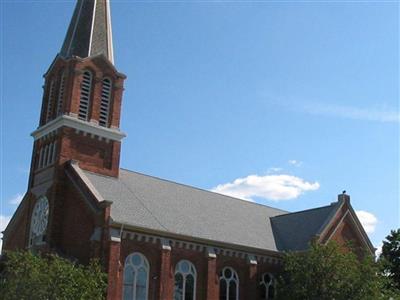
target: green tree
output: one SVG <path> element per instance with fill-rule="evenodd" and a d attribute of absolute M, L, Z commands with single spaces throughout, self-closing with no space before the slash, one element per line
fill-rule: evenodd
<path fill-rule="evenodd" d="M 8 300 L 40 300 L 44 299 L 65 300 L 69 299 L 95 300 L 104 299 L 106 287 L 106 275 L 102 271 L 100 265 L 97 261 L 92 261 L 88 266 L 84 266 L 74 263 L 55 255 L 49 255 L 44 257 L 28 252 L 7 252 L 5 260 L 2 264 L 2 270 L 0 278 L 0 298 Z"/>
<path fill-rule="evenodd" d="M 389 279 L 387 282 L 388 288 L 398 290 L 396 291 L 400 292 L 400 228 L 396 230 L 391 230 L 391 234 L 386 237 L 387 238 L 383 241 L 382 252 L 379 258 L 382 267 L 382 271 L 384 275 Z"/>
<path fill-rule="evenodd" d="M 378 261 L 380 265 L 380 269 L 386 293 L 395 299 L 400 299 L 400 229 L 392 230 L 390 234 L 386 238 L 383 242 L 382 251 Z"/>
<path fill-rule="evenodd" d="M 284 258 L 284 270 L 278 281 L 278 294 L 279 299 L 303 300 L 346 300 L 350 299 L 355 300 L 364 300 L 389 299 L 389 297 L 384 296 L 382 292 L 382 282 L 378 272 L 378 267 L 373 257 L 366 255 L 361 260 L 355 253 L 355 251 L 345 251 L 333 242 L 331 242 L 326 245 L 321 245 L 317 243 L 313 243 L 310 247 L 309 251 L 302 253 L 287 253 Z"/>

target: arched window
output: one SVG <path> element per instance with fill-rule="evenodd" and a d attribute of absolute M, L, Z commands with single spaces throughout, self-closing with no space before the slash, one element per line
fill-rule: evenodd
<path fill-rule="evenodd" d="M 140 253 L 135 252 L 131 254 L 126 258 L 124 267 L 123 290 L 123 300 L 148 300 L 148 286 L 149 268 L 149 264 L 145 256 Z"/>
<path fill-rule="evenodd" d="M 47 198 L 43 196 L 39 198 L 36 202 L 32 213 L 31 220 L 30 233 L 29 244 L 30 246 L 40 244 L 44 242 L 45 233 L 47 228 L 49 212 L 49 204 Z"/>
<path fill-rule="evenodd" d="M 50 87 L 48 97 L 47 106 L 47 110 L 46 121 L 49 121 L 52 117 L 53 106 L 55 87 L 55 83 L 53 79 L 52 79 L 50 83 Z"/>
<path fill-rule="evenodd" d="M 92 85 L 92 74 L 90 71 L 86 70 L 83 74 L 83 78 L 81 86 L 81 91 L 79 107 L 78 118 L 87 121 L 89 117 L 90 102 Z"/>
<path fill-rule="evenodd" d="M 62 71 L 60 79 L 60 83 L 58 97 L 57 102 L 56 115 L 58 116 L 62 114 L 63 106 L 64 95 L 65 85 L 66 78 L 65 71 Z"/>
<path fill-rule="evenodd" d="M 108 125 L 109 114 L 111 98 L 112 87 L 112 83 L 110 79 L 108 78 L 104 78 L 102 82 L 102 88 L 101 99 L 100 108 L 99 125 L 102 126 L 107 127 Z"/>
<path fill-rule="evenodd" d="M 264 273 L 261 278 L 260 284 L 261 292 L 261 299 L 266 300 L 276 299 L 275 298 L 275 282 L 274 278 L 271 274 L 267 273 Z"/>
<path fill-rule="evenodd" d="M 196 281 L 197 275 L 196 270 L 193 264 L 186 260 L 181 260 L 177 265 L 175 269 L 175 281 L 174 300 L 195 300 L 196 285 Z"/>
<path fill-rule="evenodd" d="M 220 274 L 220 300 L 238 300 L 239 298 L 239 279 L 238 275 L 235 270 L 230 267 L 225 267 Z"/>

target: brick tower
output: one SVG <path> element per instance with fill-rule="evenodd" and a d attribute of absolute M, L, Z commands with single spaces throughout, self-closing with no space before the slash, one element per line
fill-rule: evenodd
<path fill-rule="evenodd" d="M 28 247 L 59 250 L 68 253 L 65 249 L 69 247 L 68 240 L 80 240 L 76 237 L 67 235 L 72 234 L 90 237 L 94 226 L 103 223 L 102 217 L 85 216 L 78 213 L 80 204 L 71 200 L 78 197 L 71 187 L 72 179 L 67 170 L 73 164 L 84 170 L 118 179 L 121 141 L 125 135 L 119 130 L 123 84 L 126 76 L 116 70 L 114 64 L 109 0 L 78 0 L 61 50 L 54 60 L 45 74 L 44 90 L 39 125 L 32 134 L 34 141 L 27 197 L 25 208 L 29 217 L 25 227 L 25 240 L 20 242 Z M 82 248 L 76 247 L 70 254 L 88 259 L 90 247 Z M 66 226 L 69 210 L 76 213 L 71 214 L 72 221 Z M 73 228 L 76 223 L 77 229 L 67 230 Z"/>
<path fill-rule="evenodd" d="M 44 76 L 45 80 L 39 127 L 32 134 L 34 141 L 33 153 L 29 186 L 33 187 L 42 181 L 44 177 L 52 177 L 56 168 L 63 165 L 66 161 L 73 160 L 77 161 L 82 169 L 88 170 L 105 175 L 117 177 L 119 170 L 120 144 L 124 134 L 119 130 L 123 84 L 125 76 L 117 71 L 113 64 L 113 52 L 109 2 L 105 0 L 79 0 L 77 4 L 61 50 Z"/>

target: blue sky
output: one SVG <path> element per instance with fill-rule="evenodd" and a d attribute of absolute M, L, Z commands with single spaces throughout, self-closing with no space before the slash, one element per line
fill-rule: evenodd
<path fill-rule="evenodd" d="M 255 2 L 173 1 L 166 2 L 112 1 L 112 10 L 115 60 L 117 68 L 128 76 L 125 87 L 121 128 L 129 136 L 123 141 L 121 167 L 200 187 L 234 195 L 254 201 L 292 211 L 327 205 L 344 189 L 351 195 L 352 204 L 365 224 L 374 245 L 378 246 L 391 229 L 399 227 L 400 212 L 399 203 L 399 2 L 321 2 L 259 1 Z M 1 6 L 1 114 L 2 162 L 0 223 L 3 227 L 16 208 L 21 195 L 26 191 L 32 144 L 31 132 L 37 127 L 42 95 L 43 75 L 61 47 L 74 6 L 74 1 L 2 1 Z"/>

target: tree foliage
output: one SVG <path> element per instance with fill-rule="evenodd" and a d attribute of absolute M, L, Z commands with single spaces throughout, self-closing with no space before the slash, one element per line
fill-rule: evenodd
<path fill-rule="evenodd" d="M 104 299 L 106 284 L 106 276 L 102 271 L 100 265 L 97 261 L 93 261 L 87 266 L 78 265 L 60 257 L 55 255 L 49 255 L 44 257 L 28 252 L 7 252 L 5 260 L 2 265 L 2 270 L 0 280 L 0 294 L 2 299 L 13 300 L 33 300 L 52 299 L 57 300 L 72 299 L 93 300 Z"/>
<path fill-rule="evenodd" d="M 382 281 L 378 271 L 378 267 L 373 257 L 366 255 L 361 260 L 355 253 L 355 251 L 346 251 L 341 248 L 334 242 L 331 242 L 326 245 L 321 245 L 317 243 L 312 244 L 309 251 L 302 253 L 286 253 L 284 260 L 284 270 L 281 277 L 278 281 L 279 299 L 304 300 L 346 300 L 350 299 L 355 300 L 363 300 L 390 299 L 382 292 Z"/>
<path fill-rule="evenodd" d="M 381 264 L 381 268 L 383 276 L 387 277 L 386 285 L 388 289 L 394 290 L 400 294 L 400 229 L 396 230 L 392 230 L 390 234 L 386 238 L 383 242 L 382 251 L 379 260 Z"/>

